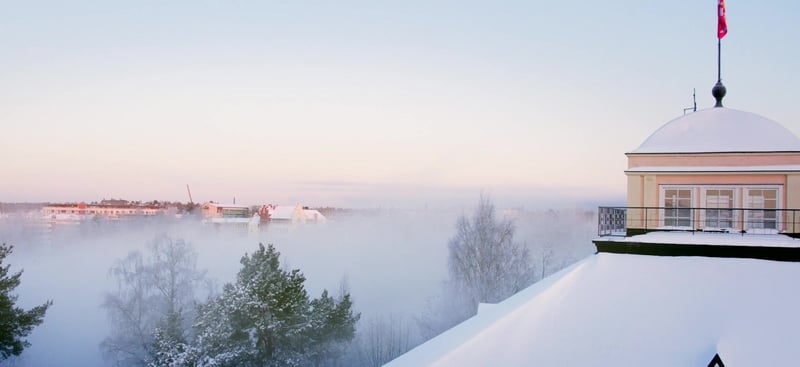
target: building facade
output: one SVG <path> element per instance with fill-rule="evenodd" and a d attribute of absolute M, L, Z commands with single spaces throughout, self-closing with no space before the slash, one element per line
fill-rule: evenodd
<path fill-rule="evenodd" d="M 793 209 L 800 208 L 800 139 L 776 122 L 754 114 L 722 107 L 715 107 L 693 113 L 669 122 L 654 133 L 636 149 L 627 153 L 627 234 L 633 234 L 662 229 L 760 233 L 783 233 L 795 235 L 800 231 L 800 214 Z"/>

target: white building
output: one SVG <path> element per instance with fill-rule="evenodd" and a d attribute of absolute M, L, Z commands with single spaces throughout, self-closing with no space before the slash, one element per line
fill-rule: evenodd
<path fill-rule="evenodd" d="M 58 221 L 80 221 L 88 218 L 99 217 L 103 217 L 109 219 L 115 219 L 128 218 L 140 216 L 153 216 L 167 213 L 167 208 L 155 206 L 148 206 L 131 204 L 123 205 L 114 205 L 92 204 L 79 203 L 77 204 L 53 204 L 46 206 L 41 209 L 41 213 L 44 219 Z"/>
<path fill-rule="evenodd" d="M 294 206 L 280 205 L 274 205 L 270 204 L 262 206 L 259 212 L 263 222 L 291 224 L 321 223 L 325 223 L 327 220 L 325 216 L 317 210 L 310 209 L 306 208 L 299 204 Z"/>

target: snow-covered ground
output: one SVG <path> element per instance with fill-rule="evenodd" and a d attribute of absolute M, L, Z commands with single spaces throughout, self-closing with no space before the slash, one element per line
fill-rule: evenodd
<path fill-rule="evenodd" d="M 800 239 L 796 239 L 782 234 L 750 234 L 720 233 L 689 232 L 685 231 L 655 231 L 640 235 L 625 237 L 615 237 L 611 236 L 602 238 L 603 241 L 626 242 L 638 242 L 660 244 L 681 244 L 704 245 L 729 245 L 762 247 L 766 246 L 771 247 L 800 247 Z"/>
<path fill-rule="evenodd" d="M 694 257 L 664 257 L 599 253 L 559 272 L 494 306 L 482 308 L 481 313 L 391 362 L 388 367 L 413 366 L 637 366 L 705 366 L 717 352 L 726 365 L 745 366 L 796 365 L 796 348 L 800 343 L 800 318 L 796 316 L 800 303 L 796 282 L 800 275 L 800 263 L 781 262 L 761 260 Z"/>

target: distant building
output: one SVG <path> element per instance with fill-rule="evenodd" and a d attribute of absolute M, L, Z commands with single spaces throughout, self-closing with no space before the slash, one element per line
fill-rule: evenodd
<path fill-rule="evenodd" d="M 294 206 L 276 205 L 269 204 L 262 206 L 259 210 L 259 214 L 263 223 L 286 223 L 291 224 L 304 223 L 325 223 L 327 219 L 322 213 L 316 210 L 306 208 L 298 204 Z"/>
<path fill-rule="evenodd" d="M 201 214 L 204 219 L 215 218 L 250 218 L 251 216 L 250 206 L 231 204 L 225 204 L 210 202 L 201 205 Z"/>
<path fill-rule="evenodd" d="M 152 206 L 145 206 L 126 203 L 124 204 L 113 205 L 103 204 L 87 204 L 83 203 L 73 204 L 51 204 L 44 207 L 40 211 L 45 219 L 50 219 L 57 220 L 61 219 L 66 220 L 81 220 L 93 217 L 102 217 L 108 219 L 116 219 L 158 215 L 167 213 L 167 208 Z"/>
<path fill-rule="evenodd" d="M 245 205 L 227 204 L 208 202 L 201 205 L 202 224 L 206 225 L 210 225 L 217 230 L 244 233 L 254 233 L 258 231 L 259 221 L 258 213 L 252 213 L 250 207 Z"/>
<path fill-rule="evenodd" d="M 327 219 L 320 211 L 312 209 L 303 209 L 303 211 L 305 218 L 305 222 L 308 223 L 326 223 Z"/>

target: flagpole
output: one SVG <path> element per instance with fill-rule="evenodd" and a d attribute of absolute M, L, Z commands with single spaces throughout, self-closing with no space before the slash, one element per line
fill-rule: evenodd
<path fill-rule="evenodd" d="M 712 94 L 716 101 L 714 108 L 715 107 L 723 107 L 722 100 L 726 93 L 726 89 L 721 80 L 721 40 L 727 33 L 727 23 L 725 17 L 725 7 L 724 0 L 718 0 L 717 12 L 718 22 L 717 32 L 718 44 L 718 79 L 712 90 Z"/>
<path fill-rule="evenodd" d="M 721 82 L 721 39 L 718 38 L 718 82 Z"/>

